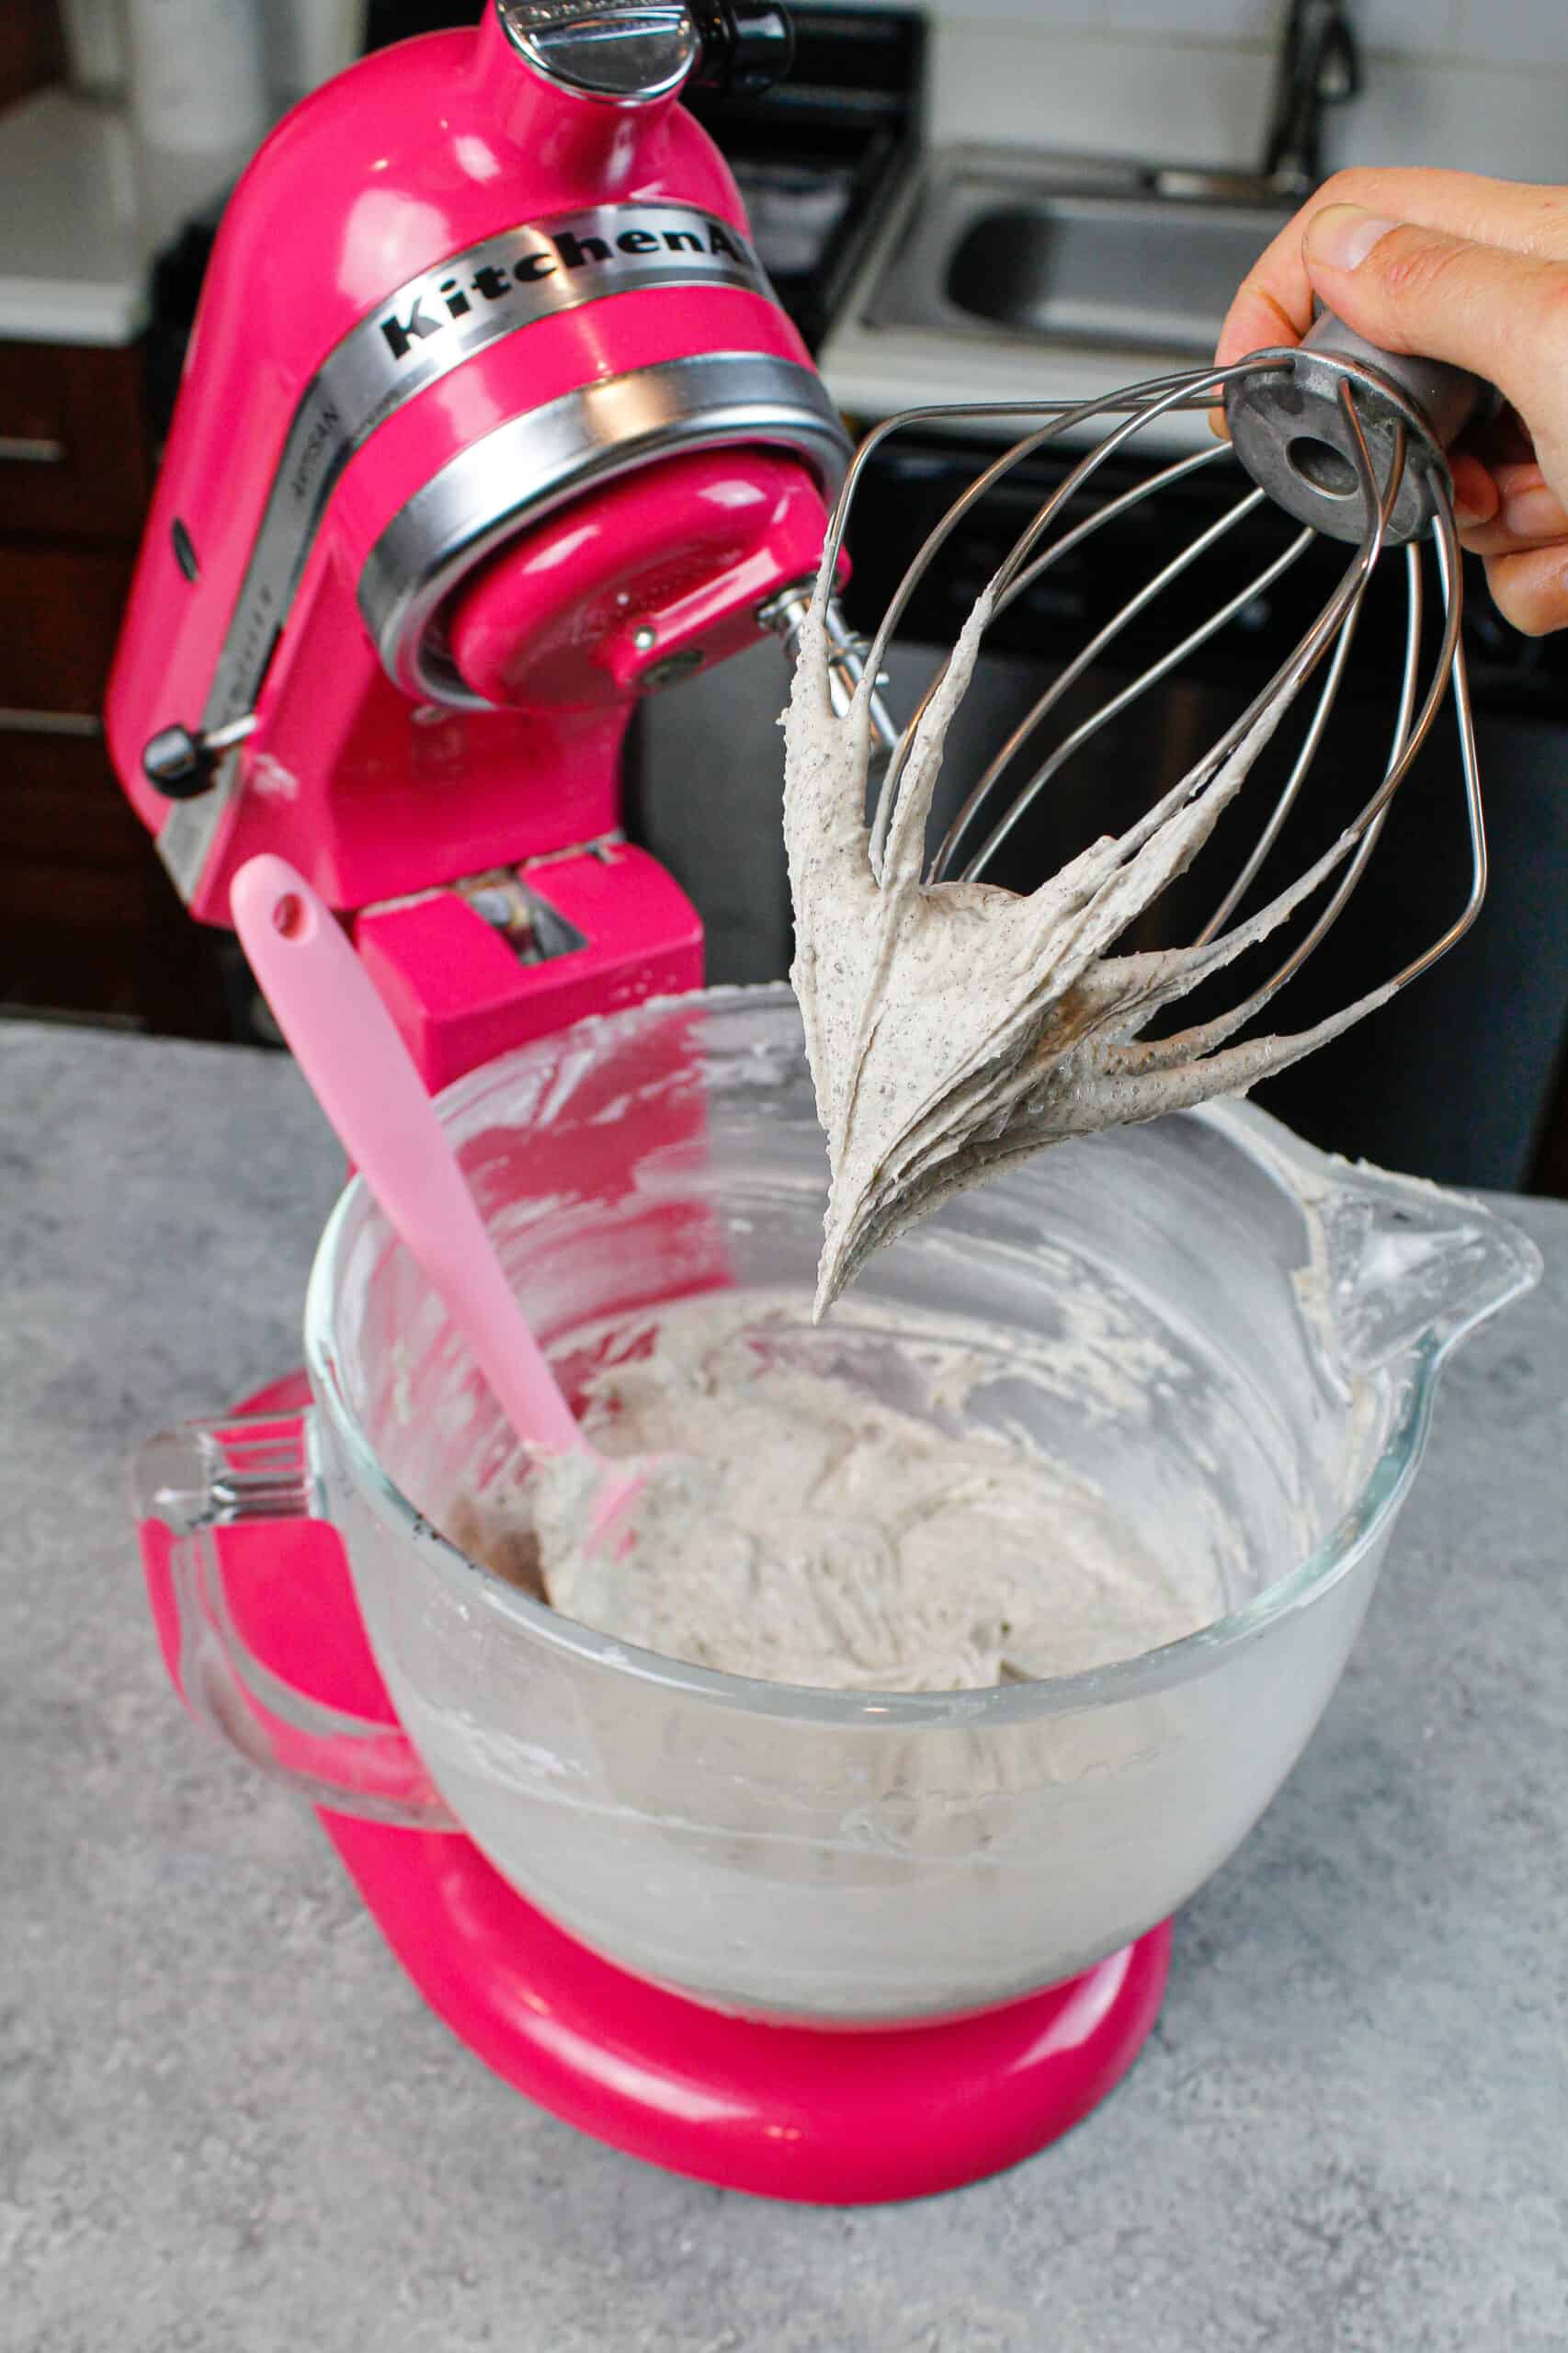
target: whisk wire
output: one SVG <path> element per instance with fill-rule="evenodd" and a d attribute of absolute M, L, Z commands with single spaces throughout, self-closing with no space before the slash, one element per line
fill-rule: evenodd
<path fill-rule="evenodd" d="M 1371 574 L 1364 572 L 1345 618 L 1314 714 L 1290 775 L 1254 849 L 1217 910 L 1199 935 L 1199 946 L 1217 935 L 1244 899 L 1282 832 L 1322 743 L 1347 665 Z M 1388 481 L 1381 494 L 1370 455 L 1352 403 L 1348 403 L 1348 422 L 1360 476 L 1359 487 L 1371 532 L 1385 529 L 1403 479 L 1405 453 L 1403 435 L 1396 435 Z M 1415 610 L 1407 619 L 1406 653 L 1401 707 L 1391 760 L 1399 757 L 1410 720 L 1404 705 L 1414 691 L 1414 657 L 1418 654 L 1420 625 L 1420 581 L 1418 562 L 1414 575 Z M 1337 889 L 1323 926 L 1324 933 L 1350 895 L 1375 842 L 1375 829 L 1369 829 Z M 1268 993 L 1290 976 L 1283 966 Z"/>
<path fill-rule="evenodd" d="M 1216 788 L 1216 817 L 1245 788 L 1248 767 L 1280 716 L 1328 662 L 1304 734 L 1269 813 L 1239 870 L 1182 961 L 1183 990 L 1250 949 L 1331 882 L 1325 902 L 1267 978 L 1224 1014 L 1142 1051 L 1179 1061 L 1208 1052 L 1262 1010 L 1319 947 L 1361 882 L 1398 790 L 1430 736 L 1445 698 L 1454 701 L 1471 862 L 1470 893 L 1449 929 L 1380 990 L 1290 1045 L 1301 1051 L 1423 972 L 1469 928 L 1484 897 L 1488 854 L 1463 642 L 1460 557 L 1447 475 L 1420 411 L 1357 356 L 1333 356 L 1327 393 L 1319 377 L 1309 426 L 1295 389 L 1267 389 L 1299 355 L 1278 351 L 1221 368 L 1160 377 L 1090 402 L 980 403 L 911 411 L 878 426 L 857 451 L 833 514 L 821 580 L 831 579 L 864 467 L 891 435 L 915 424 L 1041 419 L 983 469 L 926 536 L 893 590 L 864 664 L 872 680 L 930 563 L 986 495 L 1028 457 L 1100 416 L 1120 420 L 1070 466 L 1030 514 L 977 598 L 971 643 L 1071 552 L 1139 504 L 1231 454 L 1222 444 L 1176 459 L 1057 531 L 1060 517 L 1103 465 L 1157 417 L 1238 395 L 1237 420 L 1261 381 L 1277 412 L 1277 446 L 1245 463 L 1259 483 L 1160 566 L 1058 671 L 984 766 L 945 832 L 929 869 L 930 882 L 978 878 L 1062 769 L 1108 726 L 1270 590 L 1324 530 L 1350 545 L 1349 562 L 1295 647 L 1185 778 L 1114 840 L 1115 871 L 1133 866 L 1158 831 Z M 1322 750 L 1346 678 L 1372 578 L 1386 545 L 1404 544 L 1406 609 L 1397 706 L 1381 776 L 1366 801 L 1308 870 L 1242 919 L 1240 914 L 1279 845 Z M 1119 638 L 1270 495 L 1308 525 L 1223 603 L 1120 687 L 1040 759 L 961 869 L 959 856 L 974 825 L 1064 697 L 1105 659 Z M 873 813 L 869 855 L 879 876 L 904 777 L 922 726 L 952 671 L 953 652 L 939 664 L 892 746 Z M 1440 642 L 1424 689 L 1421 661 L 1427 631 L 1420 536 L 1432 538 L 1443 602 Z M 1202 824 L 1186 831 L 1184 866 L 1209 836 Z M 1278 466 L 1296 466 L 1302 482 L 1286 484 Z M 1303 483 L 1312 483 L 1317 505 L 1302 505 Z"/>
<path fill-rule="evenodd" d="M 1264 493 L 1255 492 L 1223 515 L 1105 624 L 1094 639 L 1048 685 L 983 772 L 948 829 L 933 864 L 932 880 L 944 880 L 969 824 L 1023 746 L 1047 715 L 1130 620 L 1263 501 Z M 1041 574 L 1055 552 L 1062 551 L 1110 518 L 1109 509 L 1086 520 L 1017 581 L 1008 596 L 1017 594 L 1027 580 Z M 973 880 L 1000 837 L 994 835 L 962 877 Z M 1024 788 L 1025 799 L 1018 816 L 1045 780 L 1040 774 Z M 1259 594 L 1258 583 L 1252 583 L 1246 594 Z M 1303 535 L 1298 545 L 1304 549 L 1310 535 Z M 1123 507 L 1133 493 L 1115 503 Z"/>
<path fill-rule="evenodd" d="M 1471 855 L 1471 883 L 1465 903 L 1447 930 L 1422 953 L 1410 961 L 1396 977 L 1393 985 L 1401 988 L 1429 968 L 1465 935 L 1480 912 L 1488 884 L 1489 860 L 1475 733 L 1473 707 L 1470 694 L 1467 665 L 1460 626 L 1458 583 L 1460 560 L 1457 531 L 1451 511 L 1438 513 L 1434 537 L 1437 562 L 1450 621 L 1444 642 L 1449 646 L 1449 673 L 1456 719 L 1467 824 Z"/>
<path fill-rule="evenodd" d="M 960 880 L 977 879 L 1055 775 L 1097 733 L 1214 635 L 1248 603 L 1267 591 L 1310 545 L 1313 535 L 1308 529 L 1210 617 L 1083 722 L 1034 773 L 964 869 Z M 1085 650 L 1044 692 L 1006 748 L 1009 759 L 1059 699 L 1138 613 L 1264 499 L 1258 491 L 1244 499 L 1167 565 L 1111 619 Z M 961 836 L 1003 773 L 1007 762 L 999 756 L 987 768 L 949 828 L 933 866 L 933 880 L 945 879 Z"/>
<path fill-rule="evenodd" d="M 869 454 L 897 427 L 934 417 L 974 419 L 1045 413 L 1051 420 L 1005 450 L 957 499 L 918 548 L 892 595 L 866 656 L 866 671 L 874 678 L 881 674 L 890 642 L 913 595 L 937 551 L 959 525 L 1006 473 L 1051 441 L 1118 404 L 1114 397 L 1069 406 L 1058 403 L 965 404 L 957 408 L 911 411 L 872 430 L 851 460 L 826 536 L 820 578 L 834 577 L 850 504 Z M 1079 460 L 1051 494 L 993 576 L 985 591 L 993 599 L 1004 593 L 1055 517 L 1088 478 L 1151 419 L 1189 398 L 1198 386 L 1212 392 L 1253 369 L 1250 362 L 1233 368 L 1153 380 L 1139 389 L 1150 394 Z M 940 667 L 891 755 L 881 785 L 871 853 L 875 868 L 888 831 L 881 807 L 895 795 L 918 724 L 950 668 L 950 655 Z"/>
<path fill-rule="evenodd" d="M 1233 1026 L 1239 1029 L 1261 1012 L 1303 965 L 1344 910 L 1363 874 L 1387 815 L 1386 806 L 1359 836 L 1349 827 L 1319 865 L 1302 900 L 1349 854 L 1349 861 L 1319 916 L 1275 970 L 1231 1016 Z M 1363 571 L 1335 645 L 1335 656 L 1304 743 L 1260 841 L 1221 909 L 1198 940 L 1201 947 L 1216 934 L 1244 896 L 1278 835 L 1320 744 L 1354 639 L 1370 574 Z M 1369 529 L 1375 549 L 1392 512 L 1404 471 L 1405 449 L 1403 433 L 1394 437 L 1388 479 L 1380 490 L 1369 449 L 1346 391 L 1348 420 Z M 1405 659 L 1391 762 L 1402 756 L 1413 707 L 1421 627 L 1419 560 L 1414 576 L 1414 602 L 1407 614 Z"/>
<path fill-rule="evenodd" d="M 1211 448 L 1173 462 L 1146 481 L 1139 482 L 1087 516 L 1041 555 L 1032 560 L 994 601 L 994 617 L 1000 618 L 1017 599 L 1033 586 L 1056 562 L 1080 546 L 1086 539 L 1132 508 L 1180 480 L 1230 455 L 1224 444 L 1218 441 Z"/>
<path fill-rule="evenodd" d="M 1187 800 L 1197 795 L 1221 769 L 1269 710 L 1291 699 L 1315 670 L 1353 606 L 1358 603 L 1381 550 L 1383 518 L 1379 507 L 1373 528 L 1301 642 L 1212 747 L 1188 781 Z M 1036 775 L 963 872 L 966 880 L 975 879 L 1043 788 L 1091 737 L 1177 665 L 1258 595 L 1263 594 L 1304 551 L 1314 536 L 1309 528 L 1262 574 L 1182 642 L 1122 688 L 1067 738 Z M 1130 848 L 1139 846 L 1142 829 L 1133 828 L 1128 838 Z"/>
<path fill-rule="evenodd" d="M 993 597 L 992 617 L 994 620 L 1071 551 L 1147 495 L 1225 454 L 1222 444 L 1181 460 L 1159 472 L 1152 483 L 1137 484 L 1089 516 L 1019 571 L 1013 566 L 1023 541 L 1018 542 L 994 576 L 990 585 L 1011 571 L 1007 586 Z M 879 872 L 892 812 L 911 744 L 950 665 L 945 661 L 928 682 L 896 745 L 881 779 L 871 829 L 870 856 L 874 870 Z M 1021 742 L 1092 658 L 1094 647 L 1079 657 L 1069 676 L 1056 682 L 1028 719 L 1009 748 L 994 761 L 971 793 L 937 857 L 931 879 L 944 879 L 955 842 Z M 1263 498 L 1265 494 L 1256 493 L 1221 519 L 1168 571 L 1168 577 L 1187 566 Z M 1049 504 L 1047 514 L 1058 512 L 1081 472 L 1063 483 Z M 1122 626 L 1125 613 L 1110 623 L 1096 645 Z M 1155 582 L 1144 595 L 1147 603 L 1164 582 Z"/>

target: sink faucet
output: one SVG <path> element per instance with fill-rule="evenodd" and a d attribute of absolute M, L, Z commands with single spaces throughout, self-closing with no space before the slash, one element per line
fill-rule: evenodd
<path fill-rule="evenodd" d="M 1303 197 L 1322 180 L 1321 141 L 1323 108 L 1352 98 L 1361 86 L 1358 46 L 1341 0 L 1290 0 L 1264 165 L 1266 176 L 1281 194 Z"/>

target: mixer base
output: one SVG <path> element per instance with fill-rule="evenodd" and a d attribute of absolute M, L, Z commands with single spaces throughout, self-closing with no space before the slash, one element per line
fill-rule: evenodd
<path fill-rule="evenodd" d="M 599 2140 L 668 2169 L 731 2188 L 782 2199 L 839 2205 L 907 2199 L 957 2187 L 1013 2165 L 1057 2138 L 1090 2110 L 1125 2074 L 1153 2025 L 1168 1974 L 1168 1923 L 1072 1981 L 973 2019 L 860 2032 L 773 2025 L 723 2016 L 629 1974 L 567 1937 L 508 1886 L 465 1837 L 410 1832 L 324 1814 L 322 1821 L 389 1944 L 431 2006 L 497 2074 L 537 2103 Z"/>
<path fill-rule="evenodd" d="M 1163 1924 L 1074 1979 L 974 2018 L 892 2028 L 826 2029 L 728 2017 L 635 1977 L 577 1943 L 517 1893 L 462 1835 L 403 1827 L 321 1810 L 319 1819 L 392 1950 L 433 2009 L 491 2069 L 538 2105 L 605 2143 L 679 2174 L 756 2195 L 837 2205 L 932 2195 L 1006 2168 L 1041 2149 L 1078 2122 L 1125 2075 L 1153 2025 L 1168 1972 L 1170 1926 Z M 292 1520 L 209 1531 L 220 1563 L 226 1612 L 254 1659 L 314 1699 L 392 1726 L 396 1720 L 368 1650 L 339 1538 L 324 1522 Z M 140 1529 L 151 1602 L 171 1675 L 183 1692 L 187 1670 L 169 1530 L 151 1521 Z M 236 1410 L 283 1414 L 305 1401 L 304 1376 L 292 1374 Z"/>

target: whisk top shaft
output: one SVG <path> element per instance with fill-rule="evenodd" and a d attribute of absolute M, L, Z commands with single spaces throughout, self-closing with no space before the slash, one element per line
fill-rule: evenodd
<path fill-rule="evenodd" d="M 1327 900 L 1270 977 L 1248 994 L 1233 1020 L 1250 1019 L 1301 966 L 1336 919 L 1364 874 L 1392 801 L 1448 698 L 1455 710 L 1472 874 L 1466 903 L 1443 935 L 1393 976 L 1389 989 L 1402 987 L 1459 938 L 1478 912 L 1485 884 L 1486 848 L 1473 725 L 1461 642 L 1462 579 L 1446 443 L 1495 395 L 1461 371 L 1379 352 L 1325 316 L 1300 347 L 1260 352 L 1224 369 L 1200 368 L 1154 378 L 1088 402 L 976 403 L 914 409 L 886 420 L 865 438 L 849 469 L 829 529 L 822 578 L 831 578 L 867 465 L 892 434 L 921 426 L 1017 420 L 1027 428 L 987 464 L 926 536 L 869 641 L 835 631 L 835 662 L 846 691 L 867 665 L 878 673 L 927 567 L 987 494 L 1027 460 L 1096 417 L 1117 419 L 1102 440 L 1080 451 L 1018 530 L 986 587 L 992 621 L 1030 591 L 1062 556 L 1181 479 L 1225 457 L 1221 446 L 1184 458 L 1066 520 L 1102 467 L 1162 415 L 1222 403 L 1236 460 L 1258 487 L 1162 564 L 1076 652 L 1064 651 L 1044 692 L 985 767 L 946 832 L 930 877 L 975 879 L 1031 804 L 1103 729 L 1269 590 L 1319 534 L 1348 547 L 1348 569 L 1294 652 L 1188 777 L 1187 802 L 1201 795 L 1258 730 L 1267 710 L 1289 701 L 1322 666 L 1324 676 L 1301 748 L 1254 849 L 1199 937 L 1198 949 L 1221 956 L 1229 924 L 1276 847 L 1305 783 L 1344 680 L 1369 581 L 1385 550 L 1403 548 L 1408 606 L 1397 714 L 1382 770 L 1335 848 L 1309 870 L 1310 894 L 1332 881 Z M 1138 668 L 1096 711 L 1043 750 L 1036 739 L 1072 686 L 1115 659 L 1117 641 L 1259 505 L 1258 492 L 1308 529 L 1197 622 L 1184 612 L 1177 644 Z M 950 666 L 949 657 L 902 730 L 894 731 L 874 686 L 873 733 L 893 738 L 868 847 L 877 874 L 916 732 Z M 1435 544 L 1443 625 L 1423 688 L 1421 542 Z M 993 803 L 978 852 L 960 864 L 959 847 Z M 1304 901 L 1300 883 L 1273 901 L 1287 915 Z M 1243 927 L 1258 938 L 1270 925 L 1253 915 Z"/>

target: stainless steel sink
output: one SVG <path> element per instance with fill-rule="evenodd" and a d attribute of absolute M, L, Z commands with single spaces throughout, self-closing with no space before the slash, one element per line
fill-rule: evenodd
<path fill-rule="evenodd" d="M 864 315 L 868 325 L 960 329 L 1201 359 L 1210 354 L 1238 282 L 1294 208 L 1262 184 L 1233 176 L 1144 169 L 1128 163 L 962 149 L 937 156 Z"/>

